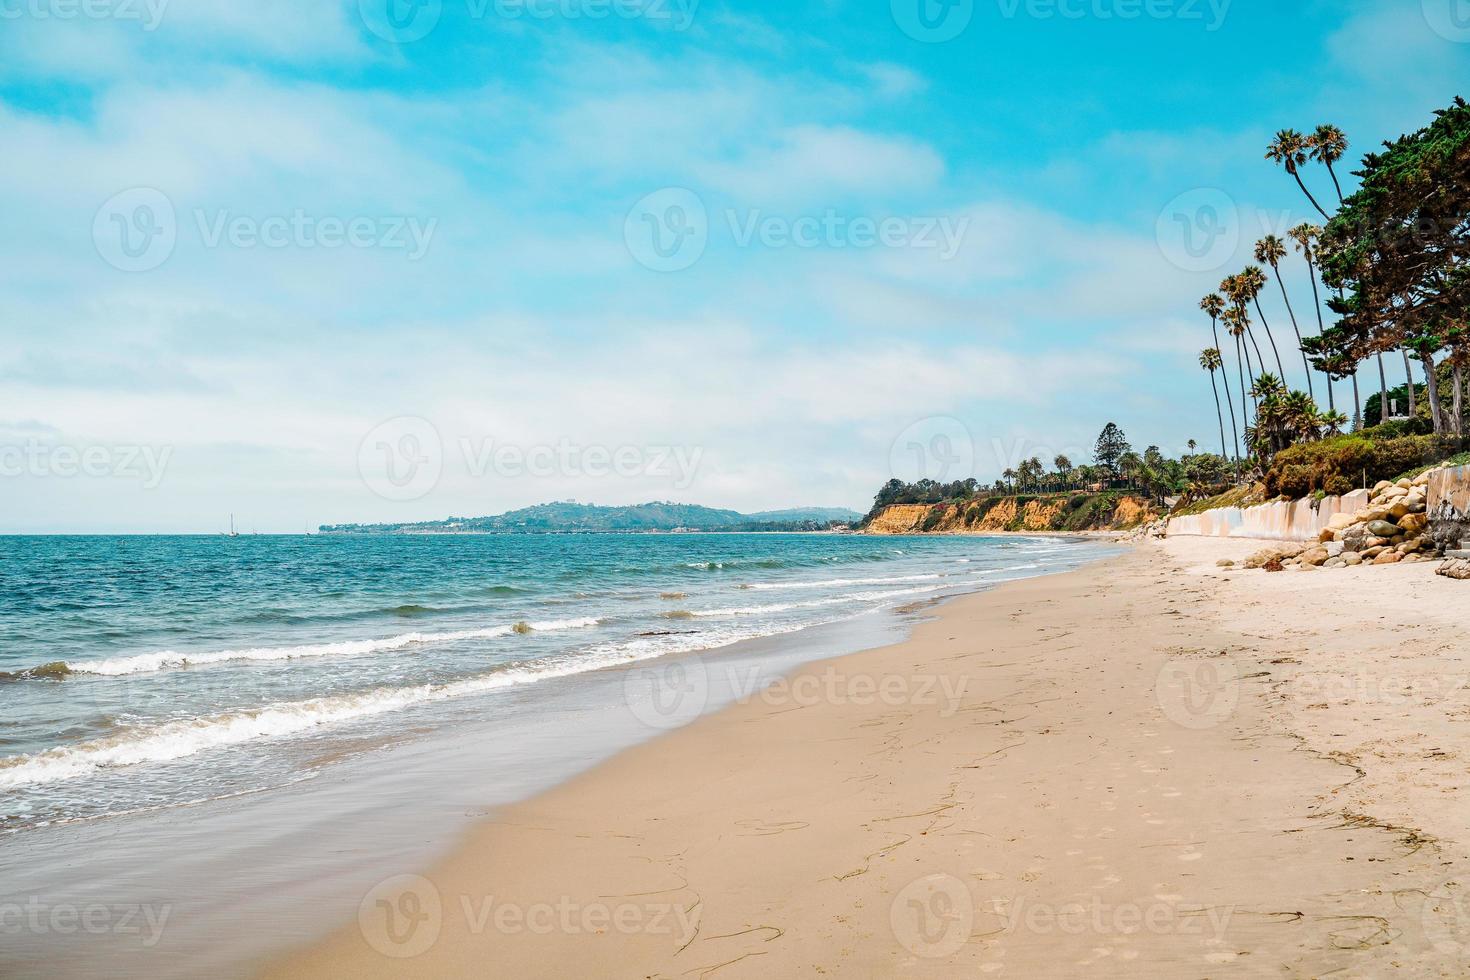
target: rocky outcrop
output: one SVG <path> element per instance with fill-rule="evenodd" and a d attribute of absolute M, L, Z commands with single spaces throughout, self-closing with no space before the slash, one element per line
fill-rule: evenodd
<path fill-rule="evenodd" d="M 935 504 L 903 504 L 891 505 L 871 515 L 862 529 L 869 534 L 969 533 L 1131 530 L 1156 519 L 1159 515 L 1148 500 L 1134 495 L 1105 493 L 1047 495 L 1035 497 L 992 497 Z"/>
<path fill-rule="evenodd" d="M 931 505 L 914 504 L 916 505 L 892 505 L 872 516 L 865 529 L 867 533 L 888 535 L 921 533 L 921 526 L 931 510 Z"/>

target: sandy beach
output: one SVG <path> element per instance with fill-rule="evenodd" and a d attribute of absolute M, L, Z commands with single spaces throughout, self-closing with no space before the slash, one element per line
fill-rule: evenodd
<path fill-rule="evenodd" d="M 1464 976 L 1470 968 L 1468 733 L 1463 584 L 1435 577 L 1431 565 L 1360 570 L 1357 574 L 1242 572 L 1215 567 L 1218 557 L 1244 557 L 1254 543 L 1173 539 L 1073 573 L 1017 583 L 947 603 L 905 643 L 811 666 L 766 692 L 625 754 L 550 793 L 497 813 L 435 869 L 407 868 L 364 897 L 359 917 L 328 941 L 265 970 L 269 977 L 452 976 L 1293 976 Z"/>

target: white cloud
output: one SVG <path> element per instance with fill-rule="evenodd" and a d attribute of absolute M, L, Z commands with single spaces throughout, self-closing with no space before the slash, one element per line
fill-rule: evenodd
<path fill-rule="evenodd" d="M 710 162 L 700 169 L 705 182 L 749 205 L 830 202 L 856 193 L 879 199 L 931 186 L 945 174 L 945 162 L 933 148 L 907 137 L 885 136 L 843 126 L 798 125 L 785 129 L 771 144 L 750 150 L 733 161 Z"/>

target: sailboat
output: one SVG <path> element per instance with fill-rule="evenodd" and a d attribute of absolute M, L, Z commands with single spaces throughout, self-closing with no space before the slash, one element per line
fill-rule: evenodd
<path fill-rule="evenodd" d="M 230 514 L 230 529 L 226 536 L 231 538 L 235 538 L 240 536 L 236 529 L 234 515 Z"/>

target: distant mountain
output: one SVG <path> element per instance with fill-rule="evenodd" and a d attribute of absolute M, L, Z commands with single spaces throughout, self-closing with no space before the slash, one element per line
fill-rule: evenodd
<path fill-rule="evenodd" d="M 541 504 L 495 516 L 471 518 L 452 518 L 430 522 L 366 525 L 356 524 L 320 526 L 321 533 L 426 534 L 626 532 L 678 531 L 802 531 L 825 530 L 836 524 L 850 524 L 861 520 L 862 514 L 843 508 L 798 508 L 748 514 L 696 505 L 660 502 L 618 507 L 590 505 L 567 501 Z"/>

